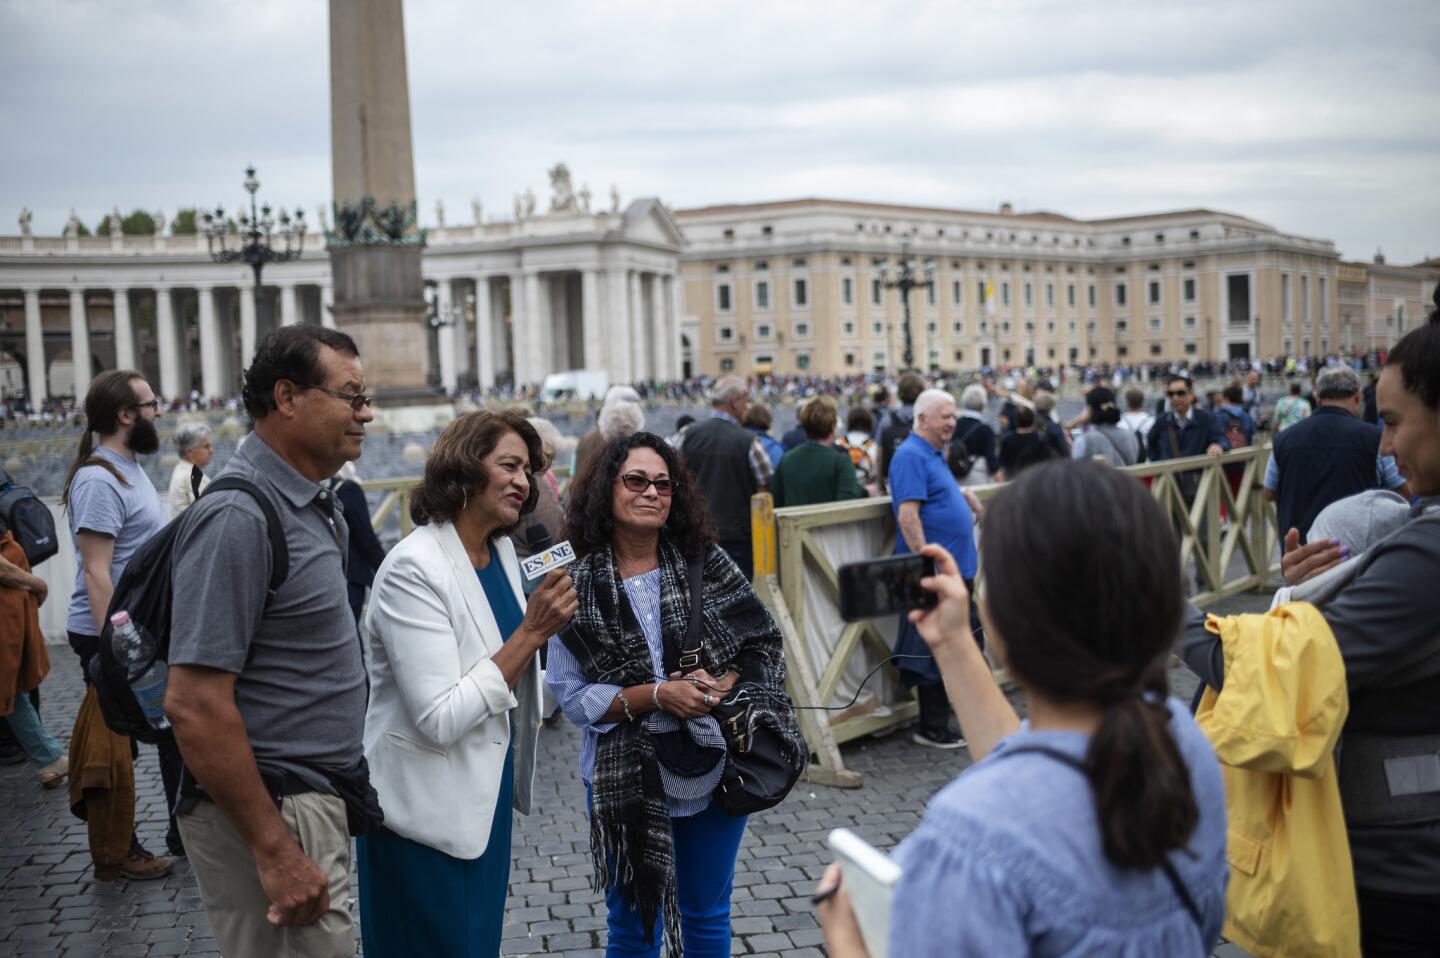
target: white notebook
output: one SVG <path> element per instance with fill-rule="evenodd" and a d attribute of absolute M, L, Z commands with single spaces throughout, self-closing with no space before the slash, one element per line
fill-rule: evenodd
<path fill-rule="evenodd" d="M 848 892 L 866 948 L 871 958 L 887 958 L 893 893 L 902 873 L 901 867 L 888 856 L 848 829 L 838 827 L 829 834 L 827 843 L 841 867 L 844 886 Z"/>

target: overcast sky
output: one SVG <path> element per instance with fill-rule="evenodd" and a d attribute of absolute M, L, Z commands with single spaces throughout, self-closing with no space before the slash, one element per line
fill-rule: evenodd
<path fill-rule="evenodd" d="M 487 218 L 509 216 L 511 195 L 529 186 L 546 202 L 546 169 L 562 158 L 602 204 L 612 182 L 626 198 L 654 194 L 679 207 L 814 195 L 984 209 L 1010 199 L 1019 210 L 1049 210 L 1082 217 L 1204 206 L 1241 213 L 1303 235 L 1333 239 L 1346 258 L 1369 258 L 1380 245 L 1393 263 L 1440 255 L 1440 6 L 1436 0 L 1133 0 L 1020 0 L 740 2 L 406 0 L 406 32 L 417 180 L 422 218 L 433 224 L 435 199 L 444 199 L 449 223 L 469 222 L 471 197 L 483 199 Z M 266 199 L 313 210 L 330 195 L 327 6 L 315 0 L 0 0 L 0 233 L 14 234 L 21 205 L 32 208 L 36 233 L 58 234 L 72 205 L 91 228 L 107 211 L 239 203 L 244 165 L 257 163 Z"/>

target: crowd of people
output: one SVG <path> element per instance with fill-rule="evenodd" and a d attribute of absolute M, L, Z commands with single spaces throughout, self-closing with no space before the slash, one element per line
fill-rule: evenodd
<path fill-rule="evenodd" d="M 1255 369 L 1211 397 L 1197 396 L 1190 370 L 1154 370 L 1165 391 L 1159 408 L 1118 369 L 1090 377 L 1080 416 L 1059 422 L 1053 380 L 949 382 L 906 373 L 891 388 L 862 378 L 613 387 L 579 446 L 568 489 L 555 479 L 555 427 L 512 406 L 462 413 L 438 437 L 410 500 L 414 530 L 387 553 L 374 538 L 354 472 L 373 414 L 361 355 L 342 331 L 285 326 L 260 343 L 240 400 L 254 428 L 216 477 L 204 428 L 180 430 L 174 476 L 162 498 L 137 461 L 158 451 L 161 402 L 138 371 L 106 371 L 91 384 L 63 502 L 79 560 L 66 627 L 88 682 L 65 753 L 41 721 L 35 695 L 50 667 L 37 619 L 47 591 L 8 531 L 0 539 L 0 712 L 46 788 L 68 784 L 71 812 L 85 822 L 95 880 L 160 878 L 187 855 L 222 954 L 351 955 L 351 850 L 366 955 L 498 955 L 504 925 L 514 811 L 529 812 L 539 730 L 553 705 L 580 730 L 578 802 L 589 812 L 594 887 L 605 895 L 609 956 L 729 956 L 734 867 L 751 812 L 778 804 L 810 758 L 788 695 L 782 632 L 752 587 L 751 496 L 768 490 L 781 507 L 890 495 L 897 551 L 932 558 L 934 607 L 905 614 L 895 648 L 902 677 L 918 698 L 917 745 L 970 751 L 975 763 L 933 798 L 918 829 L 901 844 L 888 949 L 895 954 L 1208 955 L 1222 934 L 1269 953 L 1433 955 L 1440 946 L 1440 787 L 1428 765 L 1440 744 L 1436 593 L 1426 586 L 1440 568 L 1440 313 L 1384 356 L 1373 394 L 1380 426 L 1365 422 L 1365 388 L 1350 363 L 1318 369 L 1308 416 L 1285 398 L 1268 404 Z M 1286 588 L 1271 616 L 1210 620 L 1188 603 L 1172 523 L 1142 483 L 1114 467 L 1248 446 L 1267 423 L 1276 435 L 1266 487 L 1282 519 Z M 113 596 L 131 558 L 168 527 L 170 612 L 163 624 L 168 675 L 158 756 L 171 822 L 162 858 L 135 837 L 135 742 L 106 723 L 104 675 L 86 667 L 109 639 Z M 1244 755 L 1233 730 L 1278 742 L 1322 736 L 1285 691 L 1336 687 L 1322 762 L 1343 742 L 1337 788 L 1296 791 L 1257 776 L 1315 776 L 1314 766 Z M 816 890 L 830 955 L 866 954 L 849 891 L 832 868 Z M 1345 849 L 1323 887 L 1258 851 L 1247 865 L 1235 856 L 1237 822 L 1256 847 Z M 701 393 L 711 410 L 664 437 L 645 429 L 645 399 Z M 1169 695 L 1165 665 L 1177 647 L 1207 688 L 1197 710 Z M 777 438 L 764 402 L 786 392 L 800 399 L 798 426 Z M 991 663 L 1004 666 L 1025 694 L 1024 720 L 995 682 Z M 1002 480 L 1006 486 L 985 505 L 972 487 Z M 1302 818 L 1288 808 L 1296 793 L 1321 810 Z M 562 539 L 575 562 L 552 567 Z M 998 430 L 984 417 L 998 394 Z"/>

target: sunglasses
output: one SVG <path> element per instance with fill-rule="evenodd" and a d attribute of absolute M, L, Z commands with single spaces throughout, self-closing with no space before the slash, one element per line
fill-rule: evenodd
<path fill-rule="evenodd" d="M 644 493 L 652 484 L 655 488 L 657 494 L 663 497 L 670 497 L 673 492 L 673 482 L 668 478 L 650 479 L 644 475 L 632 473 L 617 478 L 629 492 Z"/>
<path fill-rule="evenodd" d="M 1168 397 L 1173 398 L 1182 398 L 1189 395 L 1188 390 L 1168 391 L 1164 394 Z"/>

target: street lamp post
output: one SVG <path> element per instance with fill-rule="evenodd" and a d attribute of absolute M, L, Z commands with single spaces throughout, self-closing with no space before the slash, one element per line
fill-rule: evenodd
<path fill-rule="evenodd" d="M 889 279 L 888 263 L 882 263 L 879 267 L 879 278 L 886 289 L 900 289 L 903 311 L 903 323 L 902 327 L 904 343 L 903 355 L 904 371 L 914 370 L 910 301 L 908 296 L 912 290 L 922 288 L 929 289 L 934 287 L 935 262 L 927 256 L 922 266 L 924 279 L 916 279 L 919 274 L 911 257 L 908 242 L 902 243 L 899 267 L 894 280 Z"/>
<path fill-rule="evenodd" d="M 218 263 L 243 262 L 252 268 L 254 275 L 254 295 L 256 318 L 256 341 L 261 340 L 274 326 L 263 294 L 262 271 L 265 264 L 290 261 L 299 258 L 303 250 L 306 227 L 303 210 L 297 209 L 293 220 L 282 207 L 276 217 L 269 204 L 257 204 L 256 194 L 260 186 L 254 166 L 248 166 L 243 186 L 249 194 L 250 213 L 242 212 L 238 221 L 240 246 L 236 249 L 228 245 L 229 234 L 223 206 L 203 213 L 202 220 L 211 258 Z M 283 239 L 283 248 L 275 248 L 275 238 Z"/>

